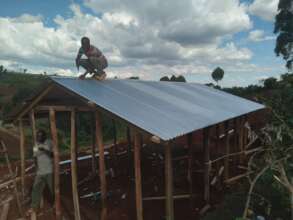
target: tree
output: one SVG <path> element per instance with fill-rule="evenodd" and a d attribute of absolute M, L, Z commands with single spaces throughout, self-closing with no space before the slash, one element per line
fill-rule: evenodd
<path fill-rule="evenodd" d="M 212 77 L 215 82 L 216 80 L 216 82 L 218 86 L 218 81 L 222 80 L 222 79 L 224 75 L 224 70 L 219 67 L 217 67 L 212 73 Z"/>
<path fill-rule="evenodd" d="M 275 26 L 274 33 L 279 35 L 277 36 L 276 43 L 275 52 L 277 56 L 278 56 L 282 55 L 283 59 L 287 62 L 286 67 L 290 70 L 292 69 L 293 55 L 293 17 L 292 0 L 280 0 L 279 3 L 278 8 L 279 12 L 276 16 L 275 21 Z"/>
<path fill-rule="evenodd" d="M 186 82 L 186 80 L 184 76 L 180 75 L 178 76 L 176 81 L 179 82 Z"/>
<path fill-rule="evenodd" d="M 139 77 L 137 76 L 131 76 L 133 77 L 129 77 L 129 79 L 138 80 L 139 80 Z"/>
<path fill-rule="evenodd" d="M 264 87 L 267 89 L 273 89 L 277 88 L 278 84 L 277 79 L 273 77 L 270 77 L 264 80 Z"/>
<path fill-rule="evenodd" d="M 170 81 L 168 76 L 162 76 L 164 77 L 160 78 L 160 81 Z"/>
<path fill-rule="evenodd" d="M 1 66 L 0 64 L 0 73 L 6 73 L 7 71 L 2 64 Z"/>

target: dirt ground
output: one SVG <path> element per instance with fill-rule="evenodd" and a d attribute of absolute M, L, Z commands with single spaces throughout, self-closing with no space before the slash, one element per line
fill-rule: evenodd
<path fill-rule="evenodd" d="M 106 163 L 108 172 L 107 179 L 108 202 L 107 204 L 109 220 L 136 220 L 135 196 L 134 173 L 133 167 L 129 164 L 133 164 L 132 158 L 128 158 L 126 152 L 118 157 L 118 159 L 115 164 L 110 156 L 106 157 Z M 99 186 L 99 179 L 97 175 L 92 178 L 91 171 L 91 160 L 78 161 L 78 187 L 80 199 L 80 208 L 82 219 L 86 220 L 99 219 L 100 213 L 100 196 L 93 196 L 86 198 L 82 198 L 83 196 L 91 193 L 100 191 Z M 143 156 L 142 161 L 142 187 L 143 197 L 160 196 L 164 196 L 164 164 L 163 160 L 155 164 L 153 158 L 151 159 L 147 156 Z M 195 196 L 193 200 L 193 206 L 191 210 L 191 200 L 187 198 L 174 200 L 175 219 L 194 220 L 199 219 L 199 211 L 204 205 L 202 197 L 203 190 L 197 190 L 203 188 L 201 175 L 194 175 L 195 189 Z M 71 177 L 69 168 L 70 164 L 60 166 L 62 172 L 60 181 L 62 211 L 65 219 L 74 219 L 72 198 Z M 165 200 L 143 201 L 143 214 L 145 220 L 161 220 L 165 219 Z M 174 171 L 174 194 L 188 194 L 188 183 L 184 169 L 186 164 L 183 163 L 179 166 L 175 164 Z M 40 209 L 38 219 L 46 220 L 50 220 L 54 219 L 53 209 L 51 204 L 52 200 L 46 188 L 44 207 Z M 29 202 L 31 188 L 33 181 L 33 177 L 26 178 L 27 194 L 24 204 L 26 210 L 29 206 Z M 17 210 L 15 199 L 11 204 L 8 219 L 14 220 L 20 217 Z M 7 190 L 0 192 L 2 197 L 12 195 L 12 190 Z M 0 175 L 2 178 L 8 172 L 3 166 Z M 20 165 L 15 162 L 14 166 Z M 63 160 L 67 159 L 64 156 Z"/>

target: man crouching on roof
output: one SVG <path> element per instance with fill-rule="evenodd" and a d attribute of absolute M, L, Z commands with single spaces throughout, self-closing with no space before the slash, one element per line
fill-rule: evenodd
<path fill-rule="evenodd" d="M 47 139 L 47 135 L 45 131 L 41 129 L 37 131 L 36 142 L 33 148 L 33 155 L 35 160 L 36 170 L 36 178 L 35 176 L 32 192 L 31 204 L 31 208 L 28 210 L 27 215 L 28 216 L 36 212 L 39 207 L 40 202 L 45 187 L 47 184 L 52 197 L 54 196 L 53 189 L 53 156 L 51 140 Z"/>
<path fill-rule="evenodd" d="M 84 79 L 88 73 L 93 74 L 93 77 L 99 80 L 102 80 L 106 78 L 106 74 L 104 70 L 108 65 L 107 59 L 106 58 L 100 50 L 94 46 L 90 44 L 90 39 L 87 37 L 83 37 L 81 40 L 81 46 L 78 52 L 76 59 L 76 65 L 79 70 L 79 66 L 82 66 L 87 71 L 78 78 L 83 79 Z M 81 58 L 83 54 L 88 58 L 86 59 L 81 59 Z"/>

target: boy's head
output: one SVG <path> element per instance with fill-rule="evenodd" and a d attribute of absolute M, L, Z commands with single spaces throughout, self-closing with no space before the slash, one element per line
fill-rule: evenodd
<path fill-rule="evenodd" d="M 40 129 L 37 131 L 36 138 L 37 142 L 42 143 L 44 143 L 45 142 L 47 138 L 47 135 L 45 131 L 46 130 Z"/>

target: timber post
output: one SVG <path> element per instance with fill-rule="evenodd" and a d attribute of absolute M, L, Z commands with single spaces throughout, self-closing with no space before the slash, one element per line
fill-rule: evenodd
<path fill-rule="evenodd" d="M 36 127 L 35 112 L 33 109 L 30 111 L 30 120 L 32 132 L 33 142 L 34 146 L 35 145 L 37 141 L 36 138 L 36 134 L 37 132 Z"/>
<path fill-rule="evenodd" d="M 22 118 L 20 118 L 19 123 L 20 141 L 20 150 L 21 168 L 21 183 L 22 195 L 24 199 L 25 193 L 25 135 L 24 131 L 23 122 Z"/>
<path fill-rule="evenodd" d="M 104 153 L 104 149 L 101 124 L 100 115 L 98 111 L 95 112 L 96 133 L 96 144 L 98 145 L 99 153 L 99 172 L 101 188 L 101 204 L 102 202 L 101 209 L 101 220 L 106 220 L 107 218 L 107 198 L 106 181 L 105 162 Z"/>
<path fill-rule="evenodd" d="M 134 139 L 134 157 L 135 179 L 135 183 L 136 201 L 136 206 L 137 220 L 143 220 L 143 211 L 142 196 L 142 192 L 141 173 L 141 141 L 140 136 L 138 132 L 135 132 Z"/>
<path fill-rule="evenodd" d="M 209 204 L 210 200 L 210 172 L 211 168 L 210 159 L 210 149 L 209 132 L 210 128 L 208 127 L 203 129 L 203 139 L 204 157 L 204 199 L 207 204 Z"/>
<path fill-rule="evenodd" d="M 166 220 L 174 220 L 174 208 L 173 189 L 173 178 L 172 159 L 172 145 L 169 141 L 164 147 L 165 147 L 165 181 L 166 199 Z"/>
<path fill-rule="evenodd" d="M 55 111 L 52 107 L 49 111 L 50 124 L 52 140 L 53 145 L 54 163 L 54 181 L 55 201 L 55 212 L 56 218 L 57 220 L 61 220 L 61 208 L 60 189 L 60 173 L 59 160 L 60 160 L 59 156 L 58 139 L 56 123 L 56 116 Z"/>
<path fill-rule="evenodd" d="M 190 206 L 192 211 L 193 209 L 193 154 L 192 137 L 192 133 L 189 133 L 187 136 L 187 143 L 189 152 L 188 165 L 188 175 L 189 185 L 190 201 Z"/>
<path fill-rule="evenodd" d="M 74 212 L 75 220 L 80 220 L 81 218 L 80 214 L 79 201 L 78 191 L 77 184 L 77 178 L 78 180 L 77 173 L 77 153 L 76 155 L 77 148 L 76 144 L 77 144 L 76 124 L 76 119 L 75 121 L 76 113 L 74 109 L 71 113 L 71 167 L 72 187 L 72 192 L 74 207 Z"/>
<path fill-rule="evenodd" d="M 227 180 L 229 179 L 229 161 L 230 159 L 228 155 L 230 154 L 230 143 L 229 126 L 229 121 L 226 121 L 225 124 L 225 156 L 226 156 L 224 160 L 224 179 Z"/>
<path fill-rule="evenodd" d="M 91 123 L 91 127 L 92 141 L 92 147 L 91 151 L 92 155 L 92 162 L 91 160 L 92 167 L 92 171 L 93 175 L 96 175 L 97 171 L 96 173 L 97 168 L 96 153 L 96 136 L 95 127 L 94 123 Z M 93 112 L 91 115 L 92 122 L 95 121 L 95 115 Z"/>

